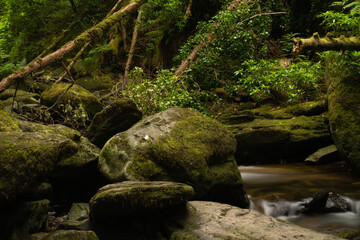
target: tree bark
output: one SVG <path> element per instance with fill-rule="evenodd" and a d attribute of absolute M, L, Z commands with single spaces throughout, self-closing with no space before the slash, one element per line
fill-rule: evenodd
<path fill-rule="evenodd" d="M 119 0 L 115 5 L 106 16 L 105 18 L 106 18 L 112 15 L 116 10 L 119 6 L 121 4 L 122 0 Z"/>
<path fill-rule="evenodd" d="M 0 83 L 0 92 L 1 92 L 10 87 L 17 79 L 21 79 L 40 68 L 44 67 L 53 62 L 64 57 L 64 55 L 74 50 L 78 49 L 88 42 L 96 41 L 98 39 L 113 25 L 117 22 L 125 15 L 138 9 L 146 0 L 135 0 L 119 10 L 109 17 L 105 19 L 93 27 L 84 32 L 77 37 L 73 40 L 68 42 L 62 47 L 56 51 L 46 56 L 41 58 L 37 58 L 24 67 L 13 73 L 7 77 L 3 78 Z"/>
<path fill-rule="evenodd" d="M 136 22 L 134 28 L 131 45 L 130 48 L 128 57 L 127 62 L 125 67 L 124 78 L 122 85 L 122 90 L 124 90 L 125 84 L 126 86 L 128 80 L 128 76 L 130 69 L 131 64 L 135 49 L 135 46 L 137 41 L 139 29 L 139 27 L 141 20 L 141 16 L 140 11 L 139 11 Z"/>
<path fill-rule="evenodd" d="M 73 10 L 76 14 L 77 11 L 77 8 L 73 0 L 69 0 Z"/>
<path fill-rule="evenodd" d="M 331 37 L 329 34 L 325 37 L 321 39 L 318 33 L 314 33 L 312 37 L 307 39 L 295 38 L 293 40 L 293 52 L 299 52 L 307 50 L 325 51 L 332 50 L 337 50 L 335 51 L 344 50 L 360 50 L 360 38 L 358 37 L 346 37 L 342 36 L 335 38 Z"/>

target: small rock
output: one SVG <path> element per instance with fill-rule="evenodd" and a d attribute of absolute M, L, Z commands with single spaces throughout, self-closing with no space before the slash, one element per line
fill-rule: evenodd
<path fill-rule="evenodd" d="M 312 195 L 312 199 L 311 201 L 305 204 L 305 208 L 303 212 L 305 214 L 312 214 L 324 212 L 324 211 L 327 201 L 329 194 L 330 193 L 324 190 L 321 190 L 316 192 Z"/>
<path fill-rule="evenodd" d="M 90 212 L 88 203 L 74 203 L 72 206 L 68 215 L 68 217 L 65 221 L 61 223 L 58 229 L 75 230 L 90 230 L 89 212 Z"/>
<path fill-rule="evenodd" d="M 315 165 L 333 162 L 340 159 L 337 149 L 335 145 L 330 145 L 330 146 L 322 148 L 318 150 L 305 159 L 305 164 L 310 165 Z"/>
<path fill-rule="evenodd" d="M 326 203 L 325 210 L 327 212 L 345 212 L 350 210 L 350 206 L 349 206 L 348 202 L 339 195 L 337 193 L 331 192 L 330 192 Z"/>

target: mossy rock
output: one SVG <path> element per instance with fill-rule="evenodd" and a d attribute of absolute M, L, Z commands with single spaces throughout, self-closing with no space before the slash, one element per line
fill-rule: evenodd
<path fill-rule="evenodd" d="M 333 143 L 332 145 L 322 148 L 318 150 L 305 159 L 305 164 L 310 165 L 326 164 L 329 163 L 337 161 L 340 159 L 337 148 L 336 147 Z"/>
<path fill-rule="evenodd" d="M 216 119 L 220 122 L 226 125 L 233 124 L 237 124 L 246 122 L 250 122 L 254 120 L 255 118 L 255 114 L 254 112 L 250 110 L 236 111 L 232 111 L 226 110 L 228 111 L 225 111 Z"/>
<path fill-rule="evenodd" d="M 59 134 L 71 140 L 76 146 L 76 150 L 70 155 L 61 159 L 56 165 L 49 177 L 52 183 L 57 190 L 57 194 L 77 198 L 80 198 L 77 200 L 82 200 L 86 198 L 90 198 L 93 194 L 104 181 L 100 178 L 97 166 L 100 149 L 89 141 L 87 138 L 81 136 L 79 132 L 70 128 L 59 124 L 47 125 L 25 121 L 17 120 L 20 127 L 24 132 L 35 132 L 43 134 Z"/>
<path fill-rule="evenodd" d="M 288 119 L 257 119 L 252 122 L 228 125 L 228 129 L 233 132 L 237 141 L 236 161 L 241 164 L 273 163 L 283 161 L 302 161 L 310 154 L 322 147 L 329 145 L 332 141 L 328 129 L 326 121 L 327 119 L 322 116 L 301 116 Z"/>
<path fill-rule="evenodd" d="M 85 89 L 78 85 L 74 84 L 62 97 L 58 105 L 63 104 L 70 104 L 73 109 L 78 108 L 82 106 L 84 108 L 90 119 L 98 112 L 102 110 L 102 106 L 99 100 L 91 93 Z M 49 89 L 45 91 L 41 94 L 41 104 L 45 105 L 49 107 L 53 105 L 57 100 L 60 95 L 68 88 L 70 84 L 60 83 L 55 85 L 54 85 Z"/>
<path fill-rule="evenodd" d="M 57 163 L 57 168 L 54 174 L 57 175 L 62 175 L 66 177 L 71 177 L 71 175 L 77 175 L 79 170 L 87 165 L 97 161 L 100 151 L 100 149 L 93 144 L 86 138 L 81 136 L 81 134 L 77 131 L 68 127 L 59 124 L 47 125 L 25 121 L 17 120 L 17 122 L 22 130 L 25 132 L 36 132 L 44 134 L 59 134 L 72 140 L 78 146 L 76 153 L 67 158 L 62 159 L 61 161 Z M 59 173 L 62 172 L 62 174 Z"/>
<path fill-rule="evenodd" d="M 16 119 L 16 121 L 19 126 L 23 132 L 39 132 L 53 134 L 59 134 L 64 136 L 74 141 L 75 142 L 79 142 L 81 138 L 81 134 L 78 131 L 60 124 L 56 124 L 46 125 L 38 123 L 20 120 Z"/>
<path fill-rule="evenodd" d="M 181 108 L 173 108 L 163 112 L 147 117 L 125 132 L 117 134 L 107 142 L 100 153 L 99 162 L 99 169 L 109 181 L 114 182 L 129 180 L 154 181 L 172 181 L 185 183 L 194 187 L 197 198 L 226 202 L 245 207 L 249 204 L 243 189 L 242 179 L 234 158 L 236 147 L 236 141 L 230 132 L 221 124 L 193 110 Z"/>
<path fill-rule="evenodd" d="M 114 80 L 112 76 L 110 75 L 104 75 L 100 76 L 88 76 L 77 79 L 76 82 L 77 84 L 87 90 L 92 92 L 97 91 L 108 91 L 108 92 L 112 90 L 112 87 L 119 81 Z"/>
<path fill-rule="evenodd" d="M 40 233 L 32 234 L 30 239 L 33 240 L 99 240 L 99 239 L 95 232 L 91 231 L 87 231 L 69 230 L 59 230 L 54 232 L 48 233 Z"/>
<path fill-rule="evenodd" d="M 142 113 L 138 109 L 136 105 L 133 100 L 126 98 L 120 99 L 122 100 L 115 101 L 110 104 L 100 112 L 96 114 L 86 132 L 86 137 L 88 137 L 90 141 L 100 147 L 102 147 L 111 137 L 120 132 L 124 131 L 128 129 L 142 118 Z"/>
<path fill-rule="evenodd" d="M 0 132 L 21 132 L 21 130 L 18 124 L 15 120 L 10 114 L 0 107 Z"/>
<path fill-rule="evenodd" d="M 16 95 L 15 100 L 24 103 L 29 103 L 29 104 L 37 102 L 40 98 L 40 95 L 36 93 L 27 92 L 22 90 L 8 89 L 1 93 L 0 94 L 0 100 L 6 100 L 10 98 L 12 100 L 16 90 Z"/>
<path fill-rule="evenodd" d="M 256 116 L 259 116 L 264 117 L 270 119 L 289 119 L 294 117 L 303 115 L 306 116 L 314 116 L 319 115 L 327 111 L 327 105 L 325 101 L 318 101 L 314 102 L 306 102 L 293 105 L 282 108 L 278 106 L 266 105 L 261 106 L 253 110 L 252 110 Z"/>
<path fill-rule="evenodd" d="M 73 203 L 71 207 L 70 211 L 68 214 L 68 218 L 63 222 L 60 225 L 57 229 L 60 230 L 62 229 L 67 230 L 81 230 L 85 231 L 86 230 L 90 230 L 90 222 L 89 215 L 90 211 L 88 203 Z"/>
<path fill-rule="evenodd" d="M 105 221 L 112 221 L 119 218 L 126 219 L 129 217 L 135 218 L 139 218 L 163 211 L 168 211 L 183 205 L 194 195 L 194 189 L 190 186 L 185 184 L 172 182 L 158 181 L 145 182 L 143 181 L 126 181 L 120 183 L 110 184 L 100 188 L 90 201 L 90 214 L 93 221 L 97 223 Z"/>
<path fill-rule="evenodd" d="M 329 113 L 329 118 L 330 130 L 335 144 L 340 154 L 354 170 L 360 174 L 360 80 L 360 76 L 348 76 L 346 77 L 334 77 L 331 82 L 328 91 Z"/>
<path fill-rule="evenodd" d="M 41 231 L 44 224 L 46 220 L 50 206 L 50 201 L 46 199 L 38 201 L 24 202 L 20 204 L 18 208 L 8 217 L 6 225 L 6 231 L 13 232 L 11 238 L 12 240 L 21 239 L 25 239 L 30 236 L 28 234 Z"/>
<path fill-rule="evenodd" d="M 40 133 L 8 132 L 0 132 L 0 205 L 10 200 L 14 199 L 19 195 L 31 192 L 35 186 L 36 181 L 49 174 L 60 160 L 70 156 L 75 153 L 78 149 L 77 145 L 69 139 L 59 134 Z"/>

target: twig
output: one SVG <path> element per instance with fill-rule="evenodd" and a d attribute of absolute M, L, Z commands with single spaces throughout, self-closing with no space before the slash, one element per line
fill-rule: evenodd
<path fill-rule="evenodd" d="M 123 0 L 119 0 L 105 17 L 106 18 L 112 15 L 116 10 L 122 1 Z"/>
<path fill-rule="evenodd" d="M 75 82 L 73 78 L 71 73 L 64 63 L 63 61 L 61 62 L 65 70 L 70 78 L 72 82 L 67 88 L 57 99 L 53 105 L 46 110 L 47 111 L 49 111 L 53 109 L 58 103 L 61 99 L 69 90 L 75 83 Z"/>
<path fill-rule="evenodd" d="M 68 72 L 69 78 L 70 76 L 71 75 L 70 71 L 72 67 L 75 62 L 81 55 L 90 43 L 91 42 L 87 42 L 82 48 L 71 61 L 67 68 L 65 66 L 65 71 L 59 78 L 55 83 L 56 84 L 63 80 L 63 79 L 66 75 Z M 69 72 L 70 74 L 69 76 Z M 73 82 L 73 79 L 72 80 Z"/>
<path fill-rule="evenodd" d="M 192 0 L 189 0 L 189 4 L 188 4 L 184 17 L 185 22 L 191 14 L 191 12 Z"/>

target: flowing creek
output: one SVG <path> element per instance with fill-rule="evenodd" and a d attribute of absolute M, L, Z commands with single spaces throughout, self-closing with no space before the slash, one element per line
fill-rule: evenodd
<path fill-rule="evenodd" d="M 332 164 L 317 166 L 308 166 L 299 163 L 293 164 L 271 165 L 243 166 L 239 167 L 243 180 L 246 192 L 250 196 L 251 204 L 251 208 L 275 217 L 288 220 L 296 224 L 307 228 L 326 233 L 338 234 L 345 231 L 360 231 L 360 178 L 351 173 L 344 162 L 337 162 Z M 308 215 L 297 214 L 298 210 L 304 206 L 304 202 L 308 201 L 312 195 L 319 190 L 324 190 L 341 194 L 351 208 L 350 211 L 342 213 L 332 213 Z"/>

